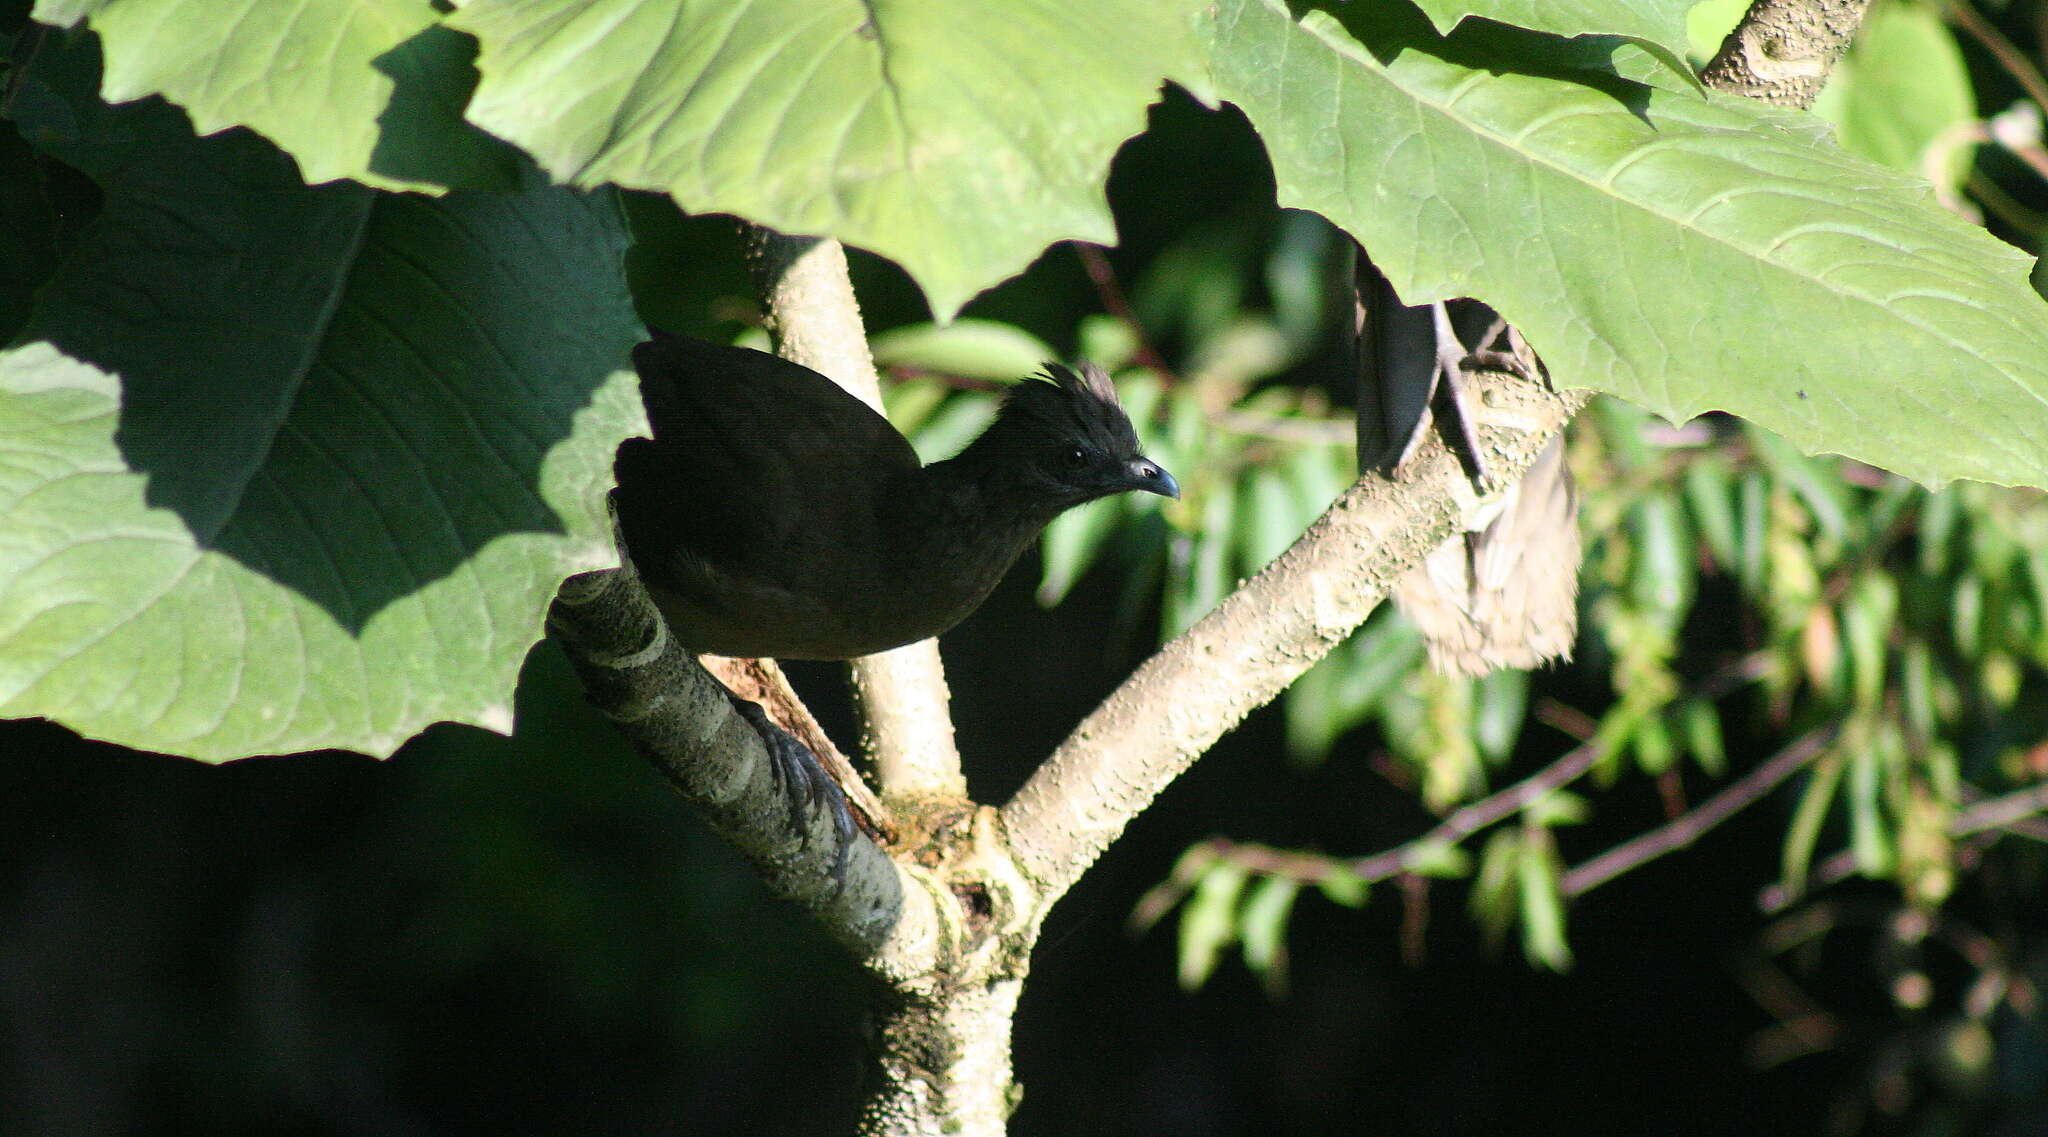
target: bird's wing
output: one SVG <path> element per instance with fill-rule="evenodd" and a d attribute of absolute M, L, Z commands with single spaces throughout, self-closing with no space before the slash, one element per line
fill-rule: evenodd
<path fill-rule="evenodd" d="M 880 415 L 815 371 L 765 353 L 659 333 L 633 351 L 655 440 L 629 442 L 618 455 L 621 512 L 630 548 L 673 547 L 684 555 L 733 570 L 783 577 L 804 572 L 805 562 L 833 549 L 848 552 L 873 540 L 874 495 L 895 475 L 920 464 L 907 441 Z"/>

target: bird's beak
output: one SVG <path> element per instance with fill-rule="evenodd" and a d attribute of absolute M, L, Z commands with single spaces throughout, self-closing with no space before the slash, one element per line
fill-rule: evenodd
<path fill-rule="evenodd" d="M 1131 461 L 1126 468 L 1129 488 L 1157 494 L 1177 500 L 1180 496 L 1180 488 L 1175 478 L 1161 466 L 1151 460 L 1141 457 Z"/>

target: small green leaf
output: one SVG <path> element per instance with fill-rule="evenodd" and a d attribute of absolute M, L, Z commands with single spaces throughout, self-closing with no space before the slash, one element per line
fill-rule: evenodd
<path fill-rule="evenodd" d="M 1718 777 L 1725 773 L 1726 761 L 1718 707 L 1706 699 L 1691 699 L 1680 705 L 1678 715 L 1687 750 L 1703 771 L 1711 776 Z"/>
<path fill-rule="evenodd" d="M 1199 529 L 1192 537 L 1191 553 L 1181 576 L 1180 586 L 1169 599 L 1163 631 L 1167 636 L 1177 635 L 1205 615 L 1218 604 L 1234 584 L 1231 573 L 1232 520 L 1236 497 L 1232 483 L 1217 480 L 1209 486 L 1202 504 L 1202 515 Z"/>
<path fill-rule="evenodd" d="M 903 382 L 883 385 L 883 395 L 886 418 L 905 436 L 913 439 L 923 430 L 933 414 L 955 393 L 940 382 L 919 378 L 914 378 Z"/>
<path fill-rule="evenodd" d="M 1547 830 L 1553 826 L 1581 824 L 1590 814 L 1590 805 L 1584 797 L 1566 790 L 1558 789 L 1545 793 L 1531 801 L 1524 811 L 1526 822 Z"/>
<path fill-rule="evenodd" d="M 1475 682 L 1473 725 L 1474 739 L 1490 766 L 1500 767 L 1506 763 L 1521 735 L 1527 711 L 1529 672 L 1519 669 L 1493 671 Z"/>
<path fill-rule="evenodd" d="M 1850 529 L 1849 517 L 1858 508 L 1831 460 L 1806 456 L 1779 435 L 1750 423 L 1746 433 L 1767 468 L 1799 497 L 1826 536 L 1837 541 L 1846 540 Z"/>
<path fill-rule="evenodd" d="M 1353 481 L 1355 460 L 1348 447 L 1330 446 L 1308 446 L 1290 456 L 1285 462 L 1286 475 L 1297 496 L 1296 515 L 1312 519 L 1321 515 Z"/>
<path fill-rule="evenodd" d="M 1425 877 L 1452 879 L 1465 877 L 1472 870 L 1471 855 L 1454 842 L 1439 840 L 1428 840 L 1415 843 L 1402 858 L 1403 869 Z"/>
<path fill-rule="evenodd" d="M 1916 637 L 1907 642 L 1902 653 L 1900 689 L 1905 722 L 1919 738 L 1931 738 L 1937 735 L 1940 725 L 1937 710 L 1934 675 L 1935 667 L 1932 651 L 1925 641 Z"/>
<path fill-rule="evenodd" d="M 1862 572 L 1844 599 L 1842 609 L 1842 625 L 1852 681 L 1851 689 L 1858 707 L 1868 711 L 1876 710 L 1885 695 L 1891 654 L 1889 642 L 1898 609 L 1898 589 L 1890 576 L 1880 568 Z"/>
<path fill-rule="evenodd" d="M 1122 512 L 1121 502 L 1103 499 L 1065 512 L 1047 527 L 1041 540 L 1041 582 L 1035 594 L 1039 604 L 1049 607 L 1061 601 L 1094 563 Z"/>
<path fill-rule="evenodd" d="M 1630 579 L 1631 593 L 1640 605 L 1673 622 L 1689 603 L 1695 586 L 1696 570 L 1692 559 L 1693 544 L 1675 495 L 1655 491 L 1639 501 L 1631 514 L 1637 556 Z"/>
<path fill-rule="evenodd" d="M 1688 43 L 1692 54 L 1702 60 L 1710 59 L 1718 50 L 1726 36 L 1733 30 L 1750 5 L 1750 0 L 1704 0 L 1693 6 L 1687 14 Z"/>
<path fill-rule="evenodd" d="M 962 318 L 945 325 L 922 323 L 900 326 L 873 337 L 871 347 L 876 364 L 886 367 L 901 367 L 972 379 L 1008 381 L 1039 374 L 1044 363 L 1058 360 L 1057 352 L 1037 337 L 1011 324 L 993 320 Z"/>
<path fill-rule="evenodd" d="M 1265 266 L 1265 283 L 1272 300 L 1275 321 L 1288 342 L 1290 356 L 1301 357 L 1316 347 L 1329 328 L 1328 313 L 1336 293 L 1330 286 L 1338 260 L 1349 255 L 1351 247 L 1348 237 L 1319 215 L 1305 211 L 1283 209 Z"/>
<path fill-rule="evenodd" d="M 1740 479 L 1738 493 L 1741 541 L 1737 575 L 1744 594 L 1752 598 L 1761 597 L 1765 585 L 1769 546 L 1768 479 L 1760 473 L 1748 472 Z"/>
<path fill-rule="evenodd" d="M 1968 70 L 1953 34 L 1933 6 L 1914 3 L 1882 3 L 1869 10 L 1848 53 L 1837 62 L 1814 105 L 1813 112 L 1834 124 L 1843 149 L 1902 170 L 1958 188 L 1969 167 L 1973 146 L 1952 146 L 1945 160 L 1930 167 L 1927 151 L 1947 132 L 1978 119 Z"/>
<path fill-rule="evenodd" d="M 1965 659 L 1978 657 L 1983 644 L 1983 625 L 1985 601 L 1983 579 L 1970 573 L 1956 580 L 1951 600 L 1952 608 L 1951 625 L 1953 640 L 1958 654 Z"/>
<path fill-rule="evenodd" d="M 1654 777 L 1659 776 L 1671 769 L 1676 756 L 1676 749 L 1668 727 L 1660 714 L 1646 714 L 1639 723 L 1631 741 L 1637 767 L 1645 774 Z"/>
<path fill-rule="evenodd" d="M 1787 831 L 1781 860 L 1782 884 L 1789 897 L 1796 898 L 1804 893 L 1814 850 L 1822 825 L 1830 811 L 1843 774 L 1842 755 L 1835 750 L 1817 759 L 1811 770 Z"/>
<path fill-rule="evenodd" d="M 1572 957 L 1565 935 L 1564 909 L 1558 883 L 1559 869 L 1554 842 L 1547 830 L 1525 826 L 1523 851 L 1517 862 L 1518 896 L 1522 920 L 1524 953 L 1529 962 L 1556 971 L 1568 969 Z"/>
<path fill-rule="evenodd" d="M 1726 464 L 1714 458 L 1704 458 L 1688 463 L 1685 473 L 1684 491 L 1691 518 L 1722 572 L 1736 572 L 1740 565 L 1740 546 L 1734 499 L 1734 483 Z"/>
<path fill-rule="evenodd" d="M 1130 365 L 1138 352 L 1140 341 L 1136 330 L 1129 321 L 1101 313 L 1093 313 L 1081 318 L 1076 331 L 1077 354 L 1079 358 L 1093 361 L 1114 373 Z M 1133 412 L 1133 421 L 1141 417 Z M 1128 410 L 1129 399 L 1126 394 L 1125 401 Z"/>
<path fill-rule="evenodd" d="M 1270 992 L 1277 993 L 1285 988 L 1285 938 L 1289 914 L 1300 889 L 1300 884 L 1292 878 L 1268 875 L 1251 887 L 1239 918 L 1244 957 L 1248 967 L 1259 977 Z"/>
<path fill-rule="evenodd" d="M 1213 972 L 1222 950 L 1238 938 L 1237 912 L 1239 899 L 1248 878 L 1248 871 L 1242 866 L 1230 861 L 1218 861 L 1205 872 L 1182 911 L 1179 927 L 1179 982 L 1186 991 L 1200 989 Z"/>
<path fill-rule="evenodd" d="M 1370 886 L 1365 879 L 1349 871 L 1334 869 L 1316 881 L 1316 886 L 1326 899 L 1341 906 L 1355 909 L 1363 907 L 1369 898 Z"/>
<path fill-rule="evenodd" d="M 1919 518 L 1918 546 L 1920 571 L 1931 575 L 1946 572 L 1952 553 L 1951 545 L 1962 519 L 1960 487 L 1952 486 L 1927 494 Z"/>
<path fill-rule="evenodd" d="M 1239 570 L 1246 578 L 1254 575 L 1290 546 L 1306 526 L 1297 520 L 1294 494 L 1282 471 L 1270 465 L 1248 467 L 1241 480 L 1239 493 L 1246 506 L 1239 510 Z"/>
<path fill-rule="evenodd" d="M 1523 858 L 1522 834 L 1516 829 L 1502 826 L 1489 836 L 1480 860 L 1480 869 L 1468 899 L 1468 906 L 1476 923 L 1480 925 L 1490 943 L 1497 945 L 1513 922 L 1519 907 L 1516 883 L 1520 875 L 1520 862 Z"/>
<path fill-rule="evenodd" d="M 1359 662 L 1346 672 L 1339 693 L 1344 705 L 1360 716 L 1371 714 L 1405 677 L 1415 672 L 1420 665 L 1426 649 L 1420 635 L 1411 624 L 1389 611 L 1388 615 L 1371 621 L 1351 638 L 1347 651 Z"/>
<path fill-rule="evenodd" d="M 1356 666 L 1353 655 L 1339 647 L 1307 670 L 1287 689 L 1283 709 L 1286 723 L 1289 757 L 1299 765 L 1321 761 L 1348 725 L 1336 704 L 1335 690 L 1342 670 Z"/>
<path fill-rule="evenodd" d="M 1859 872 L 1873 878 L 1888 875 L 1895 863 L 1895 849 L 1889 824 L 1881 812 L 1881 789 L 1884 777 L 1885 757 L 1880 746 L 1872 744 L 1857 748 L 1849 757 L 1849 790 L 1848 797 L 1851 844 Z"/>
<path fill-rule="evenodd" d="M 952 457 L 983 432 L 998 414 L 999 404 L 995 398 L 976 392 L 962 392 L 945 399 L 909 439 L 921 460 L 928 463 Z"/>

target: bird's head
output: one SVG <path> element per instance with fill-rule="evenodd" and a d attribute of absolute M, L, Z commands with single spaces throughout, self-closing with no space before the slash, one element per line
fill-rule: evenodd
<path fill-rule="evenodd" d="M 982 441 L 1001 454 L 1009 477 L 1035 496 L 1062 509 L 1121 492 L 1144 491 L 1178 499 L 1179 487 L 1172 475 L 1140 452 L 1138 439 L 1105 371 L 1090 363 L 1074 368 L 1047 362 L 1044 376 L 1022 380 L 1008 392 L 998 416 Z"/>

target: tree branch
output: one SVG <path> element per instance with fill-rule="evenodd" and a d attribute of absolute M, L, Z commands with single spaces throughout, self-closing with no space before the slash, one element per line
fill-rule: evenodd
<path fill-rule="evenodd" d="M 1453 532 L 1477 499 L 1458 459 L 1432 438 L 1397 482 L 1370 476 L 1353 485 L 1289 550 L 1145 663 L 1069 736 L 1001 812 L 1018 865 L 1040 886 L 1045 904 L 1062 894 L 1153 797 L 1250 711 L 1270 700 L 1360 625 L 1398 577 Z M 1504 480 L 1517 479 L 1587 397 L 1586 392 L 1554 393 L 1534 383 L 1491 374 L 1481 383 L 1480 441 Z"/>
<path fill-rule="evenodd" d="M 1768 760 L 1682 817 L 1614 848 L 1562 874 L 1559 891 L 1567 897 L 1582 894 L 1650 860 L 1689 845 L 1740 810 L 1754 803 L 1790 776 L 1819 757 L 1834 740 L 1837 730 L 1832 725 L 1812 729 Z"/>
<path fill-rule="evenodd" d="M 708 821 L 713 828 L 752 861 L 772 891 L 806 909 L 872 971 L 893 982 L 926 973 L 953 932 L 941 926 L 956 908 L 941 886 L 896 863 L 866 835 L 844 823 L 844 805 L 811 764 L 777 762 L 756 726 L 738 714 L 728 694 L 669 633 L 630 567 L 575 575 L 565 582 L 547 618 L 551 635 L 564 647 L 592 702 Z"/>
<path fill-rule="evenodd" d="M 1472 834 L 1522 810 L 1535 801 L 1585 775 L 1598 761 L 1603 751 L 1591 741 L 1575 747 L 1548 766 L 1510 787 L 1461 808 L 1423 835 L 1384 852 L 1343 862 L 1352 872 L 1372 884 L 1412 868 L 1421 853 L 1432 846 L 1456 844 Z"/>
<path fill-rule="evenodd" d="M 878 411 L 883 410 L 876 374 L 842 248 L 836 240 L 786 236 L 748 225 L 746 232 L 751 273 L 765 305 L 779 354 L 825 375 Z M 928 640 L 852 661 L 853 684 L 866 728 L 864 742 L 884 798 L 911 797 L 965 799 L 966 792 L 949 709 L 949 695 L 936 640 Z"/>
<path fill-rule="evenodd" d="M 1976 802 L 1956 813 L 1949 830 L 1952 836 L 1963 837 L 1994 829 L 2024 830 L 2039 840 L 2043 835 L 2037 828 L 2023 824 L 2048 809 L 2048 780 L 2027 789 Z"/>
<path fill-rule="evenodd" d="M 1782 106 L 1805 109 L 1813 104 L 1835 62 L 1846 52 L 1870 4 L 1870 0 L 1756 0 L 1702 72 L 1702 80 L 1712 88 Z"/>

